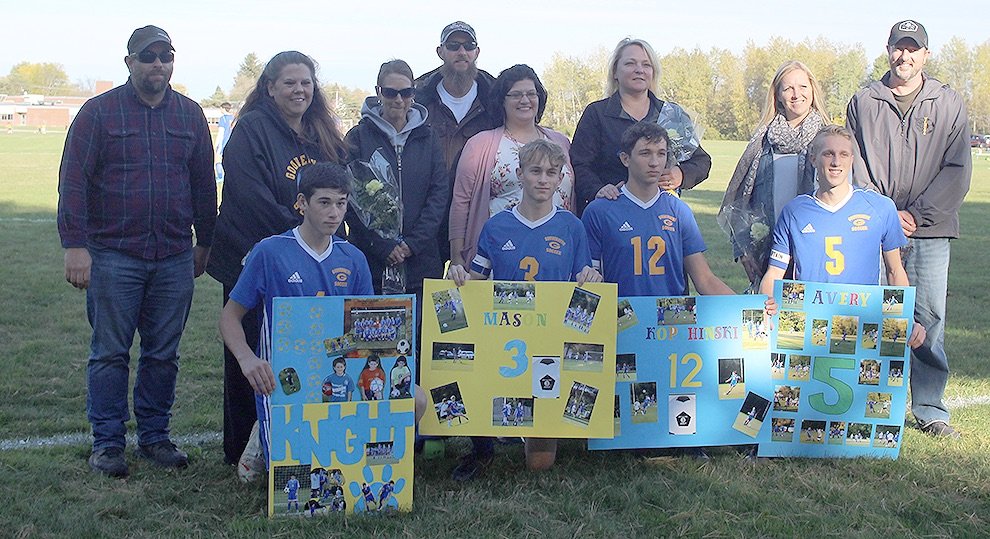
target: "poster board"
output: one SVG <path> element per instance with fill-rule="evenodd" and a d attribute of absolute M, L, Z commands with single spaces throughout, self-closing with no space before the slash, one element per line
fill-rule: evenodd
<path fill-rule="evenodd" d="M 639 297 L 619 298 L 617 310 L 618 330 L 614 411 L 615 439 L 589 440 L 589 450 L 713 446 L 755 444 L 770 405 L 770 385 L 769 366 L 770 334 L 764 321 L 765 295 L 735 296 Z"/>
<path fill-rule="evenodd" d="M 277 381 L 271 400 L 271 464 L 268 479 L 268 516 L 315 516 L 336 512 L 352 513 L 402 511 L 412 510 L 413 472 L 415 360 L 415 299 L 414 295 L 367 297 L 315 297 L 275 298 L 272 335 L 272 365 Z M 376 355 L 379 359 L 378 370 L 373 368 Z M 342 360 L 344 370 L 337 373 Z"/>
<path fill-rule="evenodd" d="M 422 434 L 458 436 L 505 436 L 575 438 L 611 437 L 615 362 L 615 329 L 616 286 L 608 283 L 585 284 L 549 282 L 470 281 L 460 288 L 448 280 L 425 280 L 424 285 L 422 383 L 429 405 L 419 427 Z"/>
<path fill-rule="evenodd" d="M 896 459 L 899 453 L 905 418 L 911 352 L 907 345 L 913 324 L 915 293 L 914 287 L 889 287 L 818 283 L 782 280 L 776 283 L 774 293 L 780 309 L 774 320 L 774 349 L 771 358 L 771 374 L 774 390 L 768 428 L 761 433 L 759 456 L 846 457 L 884 457 Z"/>

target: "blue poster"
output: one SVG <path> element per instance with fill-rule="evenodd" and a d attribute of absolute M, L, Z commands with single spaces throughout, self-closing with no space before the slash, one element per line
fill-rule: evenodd
<path fill-rule="evenodd" d="M 589 449 L 608 449 L 715 446 L 756 443 L 770 405 L 771 392 L 769 363 L 770 341 L 769 320 L 765 320 L 765 295 L 740 296 L 640 297 L 619 298 L 617 313 L 616 389 L 614 407 L 615 439 L 589 440 Z"/>
<path fill-rule="evenodd" d="M 272 366 L 278 383 L 271 397 L 271 467 L 269 475 L 269 516 L 296 515 L 310 517 L 337 512 L 358 513 L 369 512 L 408 511 L 412 510 L 415 366 L 415 296 L 351 297 L 316 297 L 276 298 L 273 303 Z"/>
<path fill-rule="evenodd" d="M 913 324 L 915 293 L 914 287 L 890 287 L 818 283 L 782 280 L 776 283 L 774 291 L 780 309 L 774 320 L 773 339 L 775 346 L 771 355 L 772 405 L 768 418 L 769 428 L 761 432 L 759 456 L 848 457 L 884 457 L 896 459 L 899 453 L 906 409 L 910 354 L 907 344 Z"/>

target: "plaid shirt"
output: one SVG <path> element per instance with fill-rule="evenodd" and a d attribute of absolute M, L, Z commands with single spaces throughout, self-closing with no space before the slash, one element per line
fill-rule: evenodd
<path fill-rule="evenodd" d="M 129 82 L 87 101 L 79 111 L 68 132 L 59 173 L 58 227 L 63 248 L 94 246 L 110 248 L 144 260 L 158 260 L 190 249 L 194 224 L 199 246 L 210 246 L 215 228 L 217 201 L 211 138 L 203 112 L 198 104 L 168 88 L 161 104 L 154 108 L 144 105 Z"/>

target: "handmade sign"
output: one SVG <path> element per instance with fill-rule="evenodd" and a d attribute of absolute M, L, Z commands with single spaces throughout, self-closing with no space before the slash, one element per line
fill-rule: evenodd
<path fill-rule="evenodd" d="M 576 283 L 472 281 L 459 288 L 452 281 L 426 280 L 424 286 L 422 384 L 431 407 L 420 423 L 421 434 L 464 436 L 505 436 L 575 438 L 612 437 L 611 407 L 615 372 L 615 329 L 616 289 L 614 284 L 588 284 L 579 287 Z"/>
<path fill-rule="evenodd" d="M 896 458 L 899 452 L 906 408 L 910 353 L 907 343 L 912 330 L 915 294 L 914 288 L 829 284 L 793 281 L 777 281 L 774 292 L 781 310 L 775 318 L 773 334 L 775 346 L 771 363 L 774 391 L 768 420 L 770 428 L 761 433 L 759 456 L 850 457 L 864 456 Z"/>
<path fill-rule="evenodd" d="M 589 449 L 648 448 L 755 444 L 770 405 L 769 348 L 770 344 L 769 321 L 764 320 L 765 296 L 738 296 L 656 297 L 619 298 L 617 309 L 618 330 L 614 411 L 615 439 L 589 440 Z"/>
<path fill-rule="evenodd" d="M 410 511 L 412 507 L 413 475 L 415 359 L 415 296 L 389 296 L 385 297 L 316 297 L 276 298 L 273 303 L 272 366 L 279 383 L 271 397 L 271 464 L 269 476 L 269 515 L 298 515 L 313 516 L 331 512 Z"/>

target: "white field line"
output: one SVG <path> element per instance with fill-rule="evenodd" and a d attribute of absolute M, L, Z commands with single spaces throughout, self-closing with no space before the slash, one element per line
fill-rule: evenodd
<path fill-rule="evenodd" d="M 0 222 L 13 222 L 36 223 L 43 223 L 47 224 L 56 222 L 56 218 L 31 218 L 9 217 L 0 217 Z"/>

